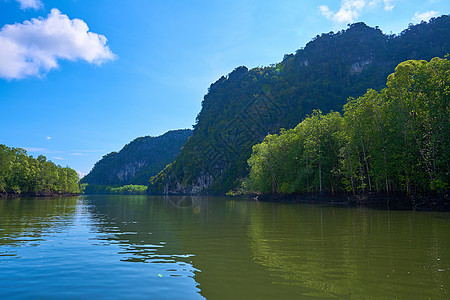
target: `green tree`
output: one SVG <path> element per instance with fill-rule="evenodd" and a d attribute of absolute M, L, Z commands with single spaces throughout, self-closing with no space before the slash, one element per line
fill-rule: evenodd
<path fill-rule="evenodd" d="M 80 192 L 78 183 L 79 181 L 76 171 L 67 167 L 56 166 L 53 162 L 47 161 L 46 157 L 41 155 L 37 158 L 28 155 L 24 149 L 18 148 L 11 148 L 4 145 L 0 145 L 0 194 L 17 194 L 40 195 L 75 194 Z"/>
<path fill-rule="evenodd" d="M 251 191 L 279 193 L 352 191 L 353 193 L 390 192 L 401 192 L 407 195 L 443 190 L 449 187 L 450 135 L 450 62 L 445 59 L 434 58 L 430 61 L 407 61 L 399 64 L 393 74 L 389 75 L 386 88 L 380 91 L 369 90 L 362 96 L 356 99 L 350 99 L 344 107 L 344 116 L 334 111 L 324 115 L 318 110 L 291 130 L 281 130 L 279 135 L 268 135 L 261 144 L 254 145 L 251 157 L 248 161 L 250 170 L 246 185 Z"/>

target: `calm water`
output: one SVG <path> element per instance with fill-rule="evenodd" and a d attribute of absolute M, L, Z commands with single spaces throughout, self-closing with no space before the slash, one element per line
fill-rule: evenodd
<path fill-rule="evenodd" d="M 0 200 L 0 299 L 141 299 L 396 299 L 450 299 L 450 213 L 401 212 L 324 206 L 262 203 L 241 199 L 193 197 L 101 196 L 85 196 L 59 199 L 27 198 Z"/>

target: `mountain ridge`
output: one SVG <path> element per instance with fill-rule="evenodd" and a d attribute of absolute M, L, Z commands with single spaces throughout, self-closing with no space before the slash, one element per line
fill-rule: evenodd
<path fill-rule="evenodd" d="M 429 60 L 436 56 L 443 56 L 450 52 L 450 17 L 446 15 L 417 25 L 411 26 L 398 35 L 384 35 L 378 27 L 373 28 L 361 23 L 350 24 L 348 29 L 335 33 L 331 32 L 317 36 L 294 54 L 285 55 L 283 61 L 269 67 L 248 69 L 244 66 L 237 67 L 227 77 L 223 76 L 211 85 L 202 102 L 202 108 L 196 119 L 193 135 L 173 163 L 168 165 L 164 170 L 150 180 L 149 193 L 179 194 L 200 193 L 217 193 L 222 194 L 235 187 L 239 180 L 247 174 L 247 162 L 253 145 L 262 141 L 268 133 L 276 133 L 282 128 L 292 128 L 315 109 L 319 109 L 326 113 L 332 110 L 341 111 L 348 98 L 361 96 L 370 88 L 379 90 L 385 86 L 386 78 L 400 62 L 410 59 L 422 59 Z"/>
<path fill-rule="evenodd" d="M 132 184 L 147 185 L 149 178 L 161 171 L 166 165 L 174 160 L 184 144 L 192 134 L 192 130 L 188 129 L 180 129 L 166 132 L 162 135 L 155 137 L 151 136 L 139 137 L 127 144 L 118 152 L 112 152 L 106 155 L 94 165 L 93 169 L 80 182 L 85 183 L 99 185 L 123 185 Z"/>

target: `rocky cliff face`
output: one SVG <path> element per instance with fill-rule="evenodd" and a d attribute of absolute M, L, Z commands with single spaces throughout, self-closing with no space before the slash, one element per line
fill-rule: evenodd
<path fill-rule="evenodd" d="M 173 161 L 189 138 L 192 134 L 192 130 L 177 130 L 175 131 L 170 131 L 158 137 L 141 137 L 134 140 L 125 146 L 118 152 L 113 152 L 106 155 L 99 161 L 94 166 L 90 173 L 80 181 L 83 183 L 102 185 L 116 185 L 137 184 L 146 185 L 151 177 L 157 174 L 169 163 Z"/>
<path fill-rule="evenodd" d="M 369 88 L 378 89 L 384 88 L 387 77 L 400 62 L 410 59 L 430 59 L 437 56 L 444 57 L 450 50 L 450 16 L 442 16 L 429 22 L 410 27 L 397 36 L 386 36 L 377 28 L 371 28 L 362 23 L 351 24 L 347 30 L 336 33 L 323 34 L 315 38 L 295 54 L 285 55 L 283 61 L 273 66 L 248 70 L 246 67 L 238 67 L 226 77 L 221 78 L 211 85 L 202 103 L 202 109 L 198 116 L 193 135 L 183 148 L 176 160 L 150 181 L 149 193 L 224 193 L 235 187 L 240 178 L 247 174 L 247 160 L 251 153 L 253 145 L 262 141 L 268 133 L 277 133 L 282 128 L 292 128 L 315 109 L 319 109 L 326 113 L 331 110 L 340 111 L 349 97 L 358 97 L 364 94 Z"/>
<path fill-rule="evenodd" d="M 164 185 L 161 192 L 166 195 L 177 195 L 196 194 L 200 194 L 205 192 L 212 183 L 214 181 L 214 177 L 210 175 L 206 175 L 202 174 L 194 179 L 190 184 L 186 184 L 178 179 L 179 178 L 170 179 L 164 182 Z"/>

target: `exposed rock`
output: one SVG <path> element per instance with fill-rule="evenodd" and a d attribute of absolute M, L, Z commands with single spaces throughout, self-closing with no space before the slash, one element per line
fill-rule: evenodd
<path fill-rule="evenodd" d="M 90 173 L 80 181 L 84 183 L 99 185 L 118 185 L 137 184 L 146 185 L 151 177 L 157 174 L 168 164 L 172 162 L 180 151 L 182 147 L 192 134 L 192 130 L 182 130 L 170 131 L 158 137 L 141 137 L 136 139 L 124 146 L 122 150 L 118 152 L 113 152 L 104 156 L 101 160 L 96 163 Z"/>

